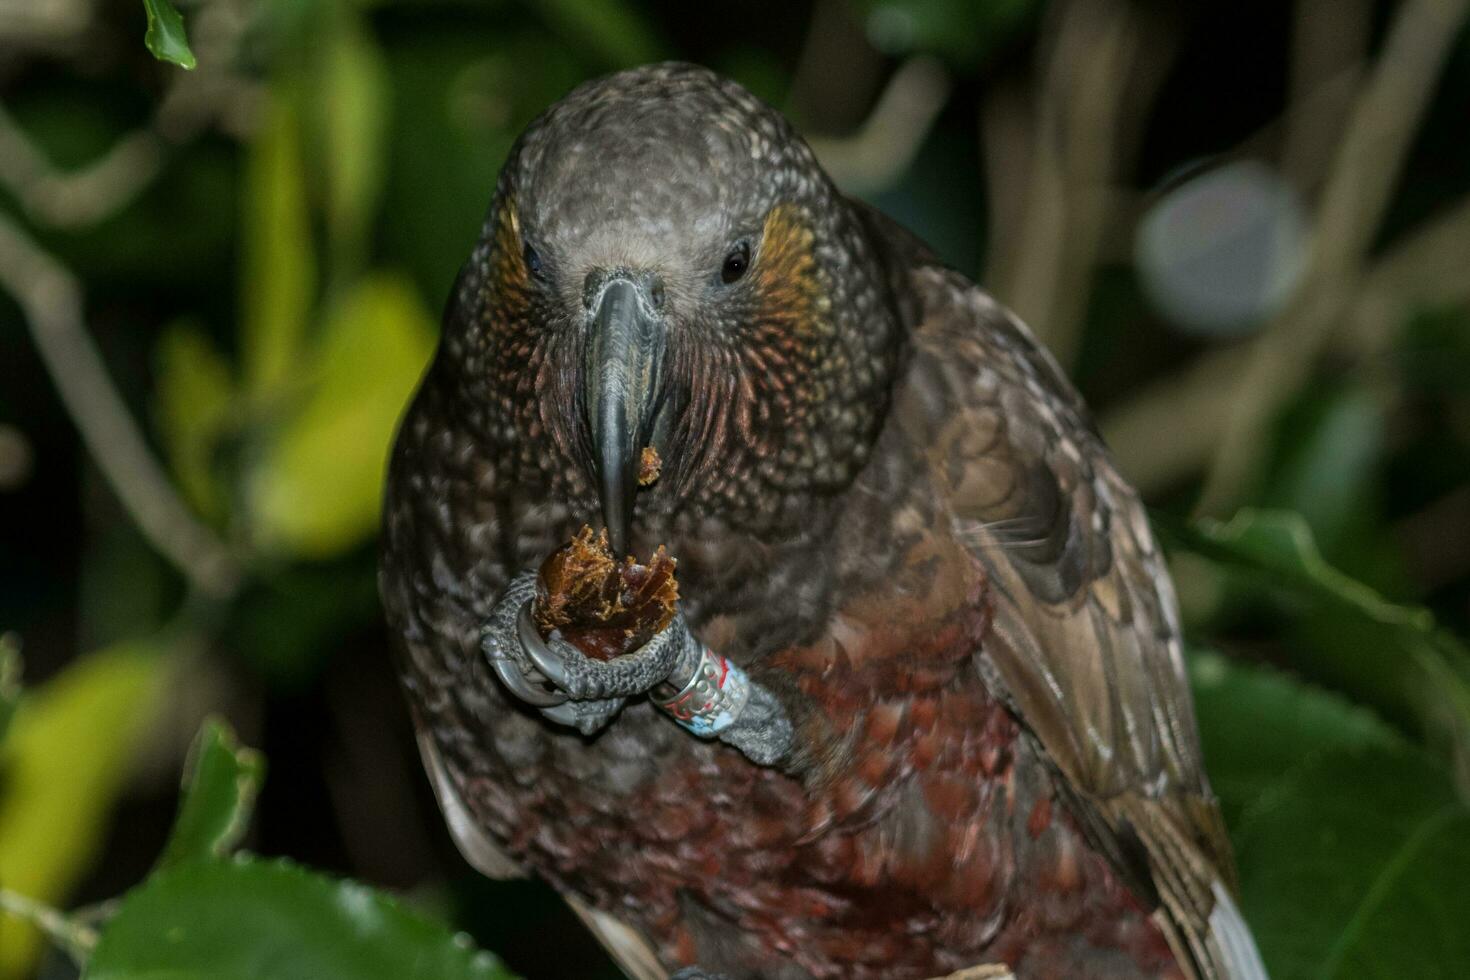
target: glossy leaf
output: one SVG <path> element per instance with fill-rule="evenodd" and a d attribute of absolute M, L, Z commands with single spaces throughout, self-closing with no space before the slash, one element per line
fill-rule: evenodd
<path fill-rule="evenodd" d="M 1370 517 L 1368 503 L 1382 455 L 1387 419 L 1381 394 L 1365 388 L 1318 386 L 1305 396 L 1282 423 L 1279 450 L 1267 483 L 1266 499 L 1271 507 L 1301 514 L 1324 553 L 1336 554 L 1352 532 L 1364 533 L 1361 525 Z"/>
<path fill-rule="evenodd" d="M 91 864 L 105 832 L 109 812 L 126 783 L 142 737 L 155 713 L 166 677 L 159 651 L 143 643 L 113 648 L 86 656 L 46 683 L 27 692 L 18 709 L 8 738 L 0 748 L 0 881 L 7 888 L 38 901 L 56 904 Z M 0 917 L 0 976 L 15 975 L 30 962 L 36 951 L 36 934 Z"/>
<path fill-rule="evenodd" d="M 169 0 L 143 0 L 147 18 L 147 28 L 144 39 L 146 47 L 157 59 L 175 64 L 190 71 L 197 66 L 197 59 L 189 46 L 182 18 Z"/>
<path fill-rule="evenodd" d="M 1462 786 L 1470 786 L 1470 656 L 1460 642 L 1437 626 L 1429 610 L 1395 603 L 1324 562 L 1302 517 L 1290 512 L 1243 510 L 1227 523 L 1205 520 L 1190 529 L 1172 531 L 1192 550 L 1243 576 L 1251 585 L 1265 585 L 1325 612 L 1323 619 L 1335 630 L 1332 642 L 1292 645 L 1293 666 L 1317 682 L 1337 688 L 1403 724 L 1421 729 L 1453 760 Z"/>
<path fill-rule="evenodd" d="M 245 833 L 265 771 L 265 760 L 259 752 L 239 745 L 232 730 L 223 721 L 212 719 L 205 723 L 195 741 L 183 787 L 179 812 L 159 865 L 164 868 L 194 859 L 225 857 L 231 853 Z"/>
<path fill-rule="evenodd" d="M 392 434 L 431 352 L 434 333 L 431 318 L 414 290 L 399 277 L 381 276 L 365 281 L 346 296 L 325 324 L 310 393 L 300 412 L 287 424 L 269 451 L 251 489 L 252 508 L 262 542 L 269 547 L 312 558 L 326 558 L 365 541 L 376 528 L 384 469 Z"/>
<path fill-rule="evenodd" d="M 246 388 L 252 394 L 268 402 L 297 380 L 316 287 L 316 265 L 312 245 L 299 120 L 290 100 L 277 91 L 267 98 L 260 127 L 249 150 L 245 179 L 242 302 L 241 356 Z"/>
<path fill-rule="evenodd" d="M 1405 738 L 1373 713 L 1337 695 L 1305 683 L 1275 668 L 1244 664 L 1214 653 L 1195 653 L 1189 659 L 1190 674 L 1208 774 L 1230 824 L 1277 781 L 1304 760 L 1336 749 L 1407 748 Z"/>
<path fill-rule="evenodd" d="M 1274 980 L 1364 980 L 1368 978 L 1458 978 L 1470 960 L 1470 930 L 1464 929 L 1464 909 L 1470 906 L 1470 812 L 1455 796 L 1444 767 L 1416 748 L 1376 748 L 1335 750 L 1307 760 L 1287 774 L 1250 809 L 1237 837 L 1243 907 Z"/>
<path fill-rule="evenodd" d="M 124 897 L 117 912 L 104 929 L 83 980 L 259 980 L 321 980 L 497 980 L 511 976 L 490 954 L 474 949 L 468 941 L 417 915 L 387 896 L 359 884 L 331 879 L 286 862 L 240 856 L 228 861 L 195 861 L 161 871 Z"/>

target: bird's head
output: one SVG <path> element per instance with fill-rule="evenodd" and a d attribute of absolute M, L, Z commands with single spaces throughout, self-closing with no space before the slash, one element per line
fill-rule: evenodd
<path fill-rule="evenodd" d="M 864 463 L 884 414 L 900 341 L 889 285 L 860 216 L 832 185 L 807 146 L 779 114 L 734 83 L 693 65 L 665 64 L 632 70 L 583 85 L 541 116 L 521 137 L 504 168 L 479 246 L 461 276 L 441 351 L 496 442 L 509 451 L 520 473 L 599 510 L 617 554 L 627 553 L 636 513 L 716 513 L 757 533 L 776 533 L 800 519 L 804 502 L 847 486 Z M 639 487 L 640 459 L 646 446 L 657 452 L 662 470 L 652 487 Z"/>

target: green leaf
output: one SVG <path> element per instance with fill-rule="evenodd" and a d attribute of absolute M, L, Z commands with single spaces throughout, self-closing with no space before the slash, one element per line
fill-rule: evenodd
<path fill-rule="evenodd" d="M 312 980 L 498 980 L 512 976 L 490 955 L 474 949 L 467 940 L 409 911 L 391 898 L 359 884 L 330 879 L 286 862 L 241 857 L 225 862 L 193 862 L 158 872 L 124 898 L 114 918 L 105 926 L 83 980 Z"/>
<path fill-rule="evenodd" d="M 1451 635 L 1438 628 L 1431 613 L 1421 607 L 1398 605 L 1324 562 L 1303 519 L 1291 512 L 1242 510 L 1227 523 L 1207 519 L 1188 529 L 1173 528 L 1170 533 L 1192 550 L 1249 580 L 1306 602 L 1321 612 L 1324 624 L 1335 631 L 1331 642 L 1291 645 L 1292 666 L 1315 681 L 1338 689 L 1394 720 L 1419 729 L 1452 760 L 1461 786 L 1470 790 L 1470 653 Z"/>
<path fill-rule="evenodd" d="M 168 0 L 143 0 L 147 18 L 147 28 L 144 39 L 146 47 L 157 59 L 175 64 L 187 70 L 193 70 L 198 63 L 188 44 L 182 17 Z"/>
<path fill-rule="evenodd" d="M 317 560 L 336 555 L 366 540 L 376 530 L 385 464 L 394 427 L 432 351 L 434 331 L 431 317 L 413 288 L 398 276 L 378 275 L 361 283 L 345 297 L 328 318 L 316 357 L 316 379 L 301 410 L 292 418 L 269 449 L 251 485 L 251 506 L 262 545 Z"/>
<path fill-rule="evenodd" d="M 1371 517 L 1368 501 L 1382 455 L 1387 412 L 1379 392 L 1359 387 L 1318 385 L 1303 395 L 1281 423 L 1280 445 L 1272 462 L 1265 502 L 1268 506 L 1301 514 L 1319 546 L 1329 554 L 1335 554 L 1352 532 L 1363 533 L 1364 517 Z"/>
<path fill-rule="evenodd" d="M 19 703 L 21 691 L 22 660 L 18 644 L 13 634 L 0 634 L 0 743 L 3 743 Z"/>
<path fill-rule="evenodd" d="M 161 436 L 175 476 L 188 501 L 203 515 L 216 521 L 225 517 L 226 497 L 215 467 L 216 452 L 235 418 L 238 404 L 230 365 L 198 327 L 180 323 L 166 330 L 156 349 L 157 375 L 155 411 Z"/>
<path fill-rule="evenodd" d="M 1238 817 L 1284 774 L 1303 761 L 1335 749 L 1406 748 L 1404 737 L 1371 712 L 1339 696 L 1301 682 L 1276 669 L 1244 664 L 1214 653 L 1194 653 L 1189 659 L 1190 676 L 1210 782 L 1220 800 L 1229 824 L 1234 825 Z"/>
<path fill-rule="evenodd" d="M 324 36 L 318 82 L 313 88 L 311 108 L 320 141 L 320 152 L 325 168 L 325 196 L 327 225 L 335 257 L 334 277 L 351 271 L 366 253 L 366 239 L 384 184 L 390 101 L 387 71 L 381 51 L 356 18 L 346 20 L 353 8 L 344 5 L 339 12 L 343 21 Z"/>
<path fill-rule="evenodd" d="M 1330 751 L 1294 769 L 1251 809 L 1236 839 L 1241 877 L 1241 904 L 1274 979 L 1460 978 L 1470 960 L 1470 931 L 1464 928 L 1463 910 L 1470 905 L 1470 812 L 1456 799 L 1444 767 L 1420 750 L 1402 748 Z"/>
<path fill-rule="evenodd" d="M 247 829 L 254 803 L 264 776 L 265 764 L 263 756 L 254 750 L 239 746 L 232 730 L 218 718 L 206 721 L 195 741 L 183 788 L 179 813 L 158 866 L 168 867 L 194 859 L 226 857 L 237 846 Z"/>
<path fill-rule="evenodd" d="M 9 737 L 0 748 L 0 880 L 6 888 L 43 903 L 57 904 L 92 861 L 102 841 L 109 811 L 129 779 L 130 764 L 157 708 L 167 674 L 159 651 L 149 644 L 139 643 L 116 647 L 84 657 L 45 684 L 26 693 L 16 714 Z M 31 930 L 0 921 L 0 977 L 21 974 L 36 952 L 37 937 Z"/>
<path fill-rule="evenodd" d="M 299 121 L 291 100 L 274 91 L 264 107 L 262 122 L 250 147 L 245 178 L 242 302 L 243 318 L 241 349 L 245 385 L 250 394 L 270 400 L 299 380 L 299 370 L 316 287 L 316 265 L 312 246 Z"/>

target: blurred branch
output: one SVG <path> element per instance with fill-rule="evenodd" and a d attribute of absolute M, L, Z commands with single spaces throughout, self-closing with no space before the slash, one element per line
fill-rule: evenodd
<path fill-rule="evenodd" d="M 1126 0 L 1076 1 L 1063 5 L 1028 140 L 1013 92 L 1005 91 L 987 104 L 983 129 L 986 139 L 991 201 L 997 204 L 997 220 L 992 222 L 990 287 L 1028 323 L 1064 366 L 1072 361 L 1088 305 L 1089 287 L 1101 247 L 1117 172 L 1141 130 L 1139 123 L 1162 83 L 1172 46 L 1162 41 L 1157 30 Z M 1014 194 L 998 186 L 1005 174 L 1028 174 L 1025 192 Z M 1025 201 L 1020 210 L 1003 202 L 1018 198 Z M 1029 150 L 1016 145 L 1018 140 L 1029 142 Z"/>
<path fill-rule="evenodd" d="M 1327 182 L 1314 237 L 1310 264 L 1296 296 L 1255 342 L 1250 365 L 1235 389 L 1235 399 L 1197 507 L 1199 513 L 1223 514 L 1237 503 L 1251 477 L 1258 446 L 1279 405 L 1302 385 L 1334 328 L 1342 321 L 1373 237 L 1379 227 L 1416 130 L 1431 97 L 1441 67 L 1470 6 L 1468 0 L 1407 0 L 1398 10 L 1381 55 L 1354 110 Z"/>
<path fill-rule="evenodd" d="M 95 930 L 72 919 L 55 908 L 0 886 L 0 910 L 35 927 L 63 949 L 78 967 L 84 967 L 98 940 L 98 935 Z"/>
<path fill-rule="evenodd" d="M 146 538 L 202 592 L 215 597 L 227 597 L 239 587 L 241 572 L 232 554 L 185 506 L 160 464 L 156 461 L 107 373 L 99 352 L 84 328 L 81 288 L 72 273 L 32 241 L 9 219 L 0 215 L 0 285 L 15 297 L 45 364 L 88 449 Z"/>
<path fill-rule="evenodd" d="M 1470 301 L 1470 279 L 1465 270 L 1466 255 L 1470 255 L 1470 196 L 1466 196 L 1396 245 L 1370 269 L 1352 305 L 1351 318 L 1343 337 L 1352 347 L 1372 355 L 1387 346 L 1411 303 L 1440 306 Z"/>
<path fill-rule="evenodd" d="M 859 195 L 885 189 L 901 176 L 913 161 L 949 96 L 951 83 L 948 73 L 936 58 L 916 57 L 903 63 L 893 74 L 865 122 L 854 135 L 840 139 L 813 137 L 807 139 L 825 169 L 844 190 Z"/>
<path fill-rule="evenodd" d="M 1281 157 L 1281 172 L 1302 192 L 1314 186 L 1331 163 L 1330 150 L 1340 138 L 1361 83 L 1370 44 L 1373 6 L 1369 0 L 1297 0 L 1293 22 L 1288 107 L 1284 117 L 1285 131 Z"/>
<path fill-rule="evenodd" d="M 862 12 L 849 0 L 818 0 L 813 4 L 810 20 L 792 76 L 787 98 L 794 118 L 803 130 L 831 134 L 849 132 L 858 127 L 871 108 L 888 70 L 886 58 L 869 43 Z"/>
<path fill-rule="evenodd" d="M 1101 427 L 1124 472 L 1145 493 L 1164 489 L 1190 476 L 1207 463 L 1232 418 L 1231 412 L 1255 355 L 1251 348 L 1238 346 L 1207 353 L 1183 371 L 1154 383 L 1101 418 Z M 1376 358 L 1391 341 L 1395 330 L 1415 305 L 1441 305 L 1470 301 L 1470 277 L 1464 274 L 1464 256 L 1470 253 L 1470 198 L 1464 199 L 1396 244 L 1371 265 L 1348 299 L 1352 318 L 1338 338 L 1352 356 Z"/>
<path fill-rule="evenodd" d="M 1101 418 L 1100 427 L 1124 474 L 1144 495 L 1174 486 L 1197 471 L 1210 454 L 1228 420 L 1237 385 L 1249 362 L 1249 350 L 1234 346 L 1202 356 L 1187 367 L 1152 384 Z"/>
<path fill-rule="evenodd" d="M 29 215 L 37 221 L 58 228 L 73 228 L 95 224 L 126 205 L 159 174 L 164 157 L 163 142 L 152 129 L 142 129 L 123 136 L 97 160 L 74 172 L 59 173 L 30 141 L 5 109 L 0 105 L 0 182 L 11 190 Z"/>
<path fill-rule="evenodd" d="M 174 77 L 158 109 L 149 123 L 121 136 L 97 159 L 69 172 L 56 167 L 26 134 L 11 114 L 0 104 L 0 184 L 12 192 L 33 222 L 67 230 L 94 225 L 127 206 L 162 173 L 170 150 L 193 139 L 213 123 L 236 137 L 248 131 L 258 97 L 259 83 L 236 71 L 234 65 L 248 25 L 249 13 L 229 0 L 214 0 L 191 11 L 203 66 L 186 77 Z"/>

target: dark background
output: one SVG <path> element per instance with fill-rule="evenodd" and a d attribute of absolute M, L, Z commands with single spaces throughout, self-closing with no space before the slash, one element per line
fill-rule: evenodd
<path fill-rule="evenodd" d="M 478 228 L 496 173 L 516 132 L 578 81 L 639 61 L 691 59 L 730 74 L 784 109 L 841 182 L 917 231 L 1017 310 L 1053 347 L 1092 405 L 1125 470 L 1165 521 L 1264 506 L 1301 512 L 1329 562 L 1397 603 L 1424 604 L 1443 626 L 1470 631 L 1470 50 L 1457 6 L 1362 1 L 1124 3 L 1122 0 L 824 0 L 818 3 L 204 1 L 183 5 L 199 67 L 189 74 L 153 60 L 137 0 L 0 7 L 0 627 L 24 652 L 27 688 L 42 693 L 78 663 L 122 648 L 141 650 L 134 688 L 94 681 L 97 706 L 49 748 L 56 787 L 20 794 L 0 778 L 0 872 L 65 906 L 101 901 L 140 880 L 163 844 L 176 801 L 177 774 L 198 719 L 212 710 L 266 752 L 269 771 L 248 846 L 406 892 L 530 976 L 616 976 L 555 897 L 541 884 L 486 883 L 452 849 L 422 775 L 396 685 L 374 591 L 372 512 L 390 426 L 428 352 L 438 310 Z M 108 415 L 58 395 L 56 372 L 72 372 L 84 403 L 101 388 L 64 337 L 89 337 L 135 428 L 174 487 L 180 510 L 228 549 L 239 575 L 216 574 L 196 550 L 180 564 L 162 556 L 115 482 L 132 467 L 115 438 L 93 453 L 79 436 L 78 416 Z M 1196 638 L 1238 660 L 1295 671 L 1303 647 L 1335 648 L 1331 624 L 1225 582 L 1188 555 L 1175 566 L 1184 608 Z M 17 296 L 58 272 L 83 300 L 82 332 L 60 328 L 62 356 L 47 363 Z M 1418 64 L 1427 78 L 1374 87 L 1391 38 L 1411 6 L 1443 15 L 1444 31 L 1404 29 L 1396 64 Z M 22 848 L 25 807 L 68 815 L 46 852 Z M 0 975 L 27 975 L 34 960 L 0 932 Z M 107 760 L 69 791 L 58 788 L 83 758 Z"/>

